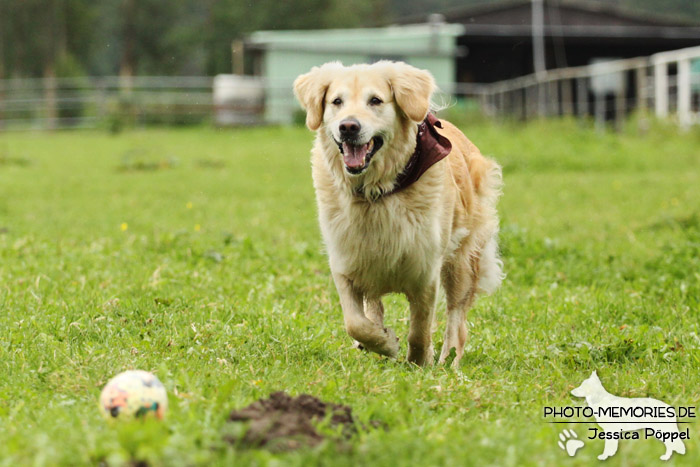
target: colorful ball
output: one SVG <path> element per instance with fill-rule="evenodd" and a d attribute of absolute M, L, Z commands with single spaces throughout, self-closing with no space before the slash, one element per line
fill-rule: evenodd
<path fill-rule="evenodd" d="M 124 419 L 145 418 L 151 416 L 162 419 L 168 407 L 167 393 L 163 385 L 153 373 L 140 370 L 131 370 L 120 373 L 109 381 L 102 391 L 100 398 L 100 408 L 104 418 L 113 419 Z"/>

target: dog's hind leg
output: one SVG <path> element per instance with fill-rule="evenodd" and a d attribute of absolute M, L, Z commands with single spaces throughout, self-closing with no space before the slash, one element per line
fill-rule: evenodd
<path fill-rule="evenodd" d="M 476 292 L 475 270 L 478 265 L 478 260 L 468 261 L 464 256 L 458 257 L 452 262 L 443 266 L 442 277 L 446 294 L 447 308 L 447 321 L 443 344 L 439 360 L 439 364 L 444 364 L 453 348 L 455 349 L 455 357 L 452 363 L 453 368 L 457 368 L 462 357 L 467 337 L 467 328 L 465 318 L 466 312 L 473 303 Z"/>
<path fill-rule="evenodd" d="M 366 317 L 363 308 L 363 294 L 353 286 L 352 281 L 342 274 L 333 273 L 333 278 L 339 294 L 345 324 L 348 334 L 368 350 L 391 357 L 396 357 L 398 350 L 398 341 L 393 331 L 375 323 Z"/>
<path fill-rule="evenodd" d="M 439 280 L 436 278 L 420 291 L 407 294 L 410 305 L 410 325 L 408 337 L 409 348 L 407 357 L 408 361 L 416 364 L 420 366 L 433 365 L 434 349 L 432 343 L 432 329 L 435 311 L 439 285 Z"/>

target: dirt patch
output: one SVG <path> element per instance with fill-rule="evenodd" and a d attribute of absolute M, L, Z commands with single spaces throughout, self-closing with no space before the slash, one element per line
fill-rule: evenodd
<path fill-rule="evenodd" d="M 324 402 L 310 395 L 304 394 L 294 398 L 283 392 L 275 392 L 267 399 L 261 399 L 242 409 L 233 411 L 229 417 L 229 422 L 248 422 L 248 428 L 239 439 L 228 435 L 227 442 L 250 447 L 265 447 L 275 450 L 291 450 L 306 446 L 315 446 L 329 436 L 318 431 L 319 424 L 326 422 L 330 432 L 347 439 L 355 433 L 357 429 L 350 407 Z"/>

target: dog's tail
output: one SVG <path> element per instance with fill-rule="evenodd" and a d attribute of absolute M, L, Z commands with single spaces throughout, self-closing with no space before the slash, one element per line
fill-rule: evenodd
<path fill-rule="evenodd" d="M 496 237 L 496 234 L 489 240 L 481 251 L 481 255 L 479 277 L 477 284 L 477 289 L 479 293 L 490 294 L 494 292 L 500 285 L 505 276 L 502 269 L 503 263 L 499 255 Z"/>
<path fill-rule="evenodd" d="M 480 271 L 477 288 L 480 293 L 491 294 L 498 288 L 505 277 L 503 270 L 503 264 L 498 249 L 498 216 L 495 208 L 502 191 L 502 177 L 501 168 L 495 161 L 485 158 L 470 162 L 470 175 L 476 177 L 475 186 L 483 204 L 483 208 L 486 212 L 486 218 L 493 219 L 494 225 L 490 226 L 491 236 L 487 239 L 481 252 Z M 475 161 L 481 162 L 479 169 L 471 173 Z"/>

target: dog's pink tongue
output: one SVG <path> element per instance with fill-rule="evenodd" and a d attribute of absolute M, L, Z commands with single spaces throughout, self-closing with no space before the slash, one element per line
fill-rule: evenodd
<path fill-rule="evenodd" d="M 347 167 L 355 169 L 364 167 L 365 162 L 365 158 L 367 154 L 369 146 L 369 143 L 361 146 L 357 146 L 344 142 L 343 145 L 343 154 L 344 162 Z"/>

